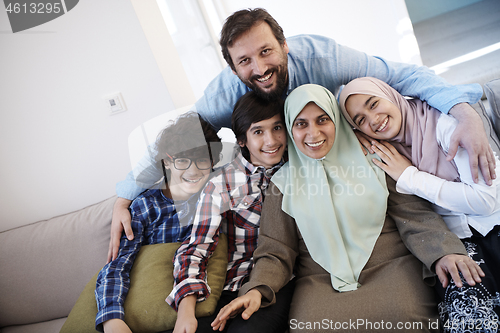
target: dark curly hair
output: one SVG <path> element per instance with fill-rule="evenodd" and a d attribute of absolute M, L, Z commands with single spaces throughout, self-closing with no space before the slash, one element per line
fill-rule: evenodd
<path fill-rule="evenodd" d="M 156 147 L 157 153 L 155 160 L 160 163 L 162 159 L 167 158 L 166 154 L 175 157 L 192 157 L 207 153 L 207 146 L 201 144 L 200 139 L 201 137 L 200 128 L 203 133 L 204 139 L 208 146 L 208 150 L 211 159 L 214 165 L 220 161 L 220 156 L 222 149 L 222 145 L 221 140 L 214 129 L 195 112 L 191 111 L 180 116 L 175 120 L 170 122 L 159 134 L 156 141 Z"/>
<path fill-rule="evenodd" d="M 285 43 L 285 38 L 282 27 L 277 22 L 265 9 L 259 8 L 254 9 L 246 9 L 238 11 L 229 16 L 226 20 L 221 31 L 221 36 L 220 40 L 221 50 L 224 58 L 232 70 L 235 71 L 235 67 L 228 50 L 233 44 L 236 39 L 255 25 L 262 22 L 266 22 L 270 27 L 275 37 L 281 46 Z"/>

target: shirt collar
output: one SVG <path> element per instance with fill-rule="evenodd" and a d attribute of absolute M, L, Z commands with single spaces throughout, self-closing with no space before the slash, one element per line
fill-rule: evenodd
<path fill-rule="evenodd" d="M 234 159 L 234 163 L 242 170 L 245 170 L 246 175 L 251 175 L 259 173 L 265 174 L 266 176 L 270 177 L 284 164 L 284 160 L 282 157 L 282 159 L 279 163 L 268 169 L 266 169 L 262 166 L 256 166 L 251 163 L 246 159 L 245 159 L 242 154 L 240 150 L 237 155 L 236 155 Z"/>

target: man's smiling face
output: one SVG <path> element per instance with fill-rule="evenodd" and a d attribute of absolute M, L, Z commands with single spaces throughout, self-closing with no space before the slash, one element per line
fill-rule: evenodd
<path fill-rule="evenodd" d="M 232 72 L 237 75 L 243 83 L 253 90 L 260 96 L 267 99 L 280 98 L 288 83 L 287 61 L 288 61 L 287 55 L 289 51 L 286 41 L 281 46 L 269 26 L 266 22 L 262 22 L 255 25 L 236 39 L 233 44 L 228 50 L 235 68 Z"/>

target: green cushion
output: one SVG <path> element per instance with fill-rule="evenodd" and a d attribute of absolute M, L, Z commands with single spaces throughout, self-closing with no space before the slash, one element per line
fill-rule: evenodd
<path fill-rule="evenodd" d="M 137 256 L 130 274 L 131 286 L 124 305 L 125 316 L 124 320 L 133 332 L 158 332 L 174 328 L 177 314 L 165 301 L 173 287 L 173 268 L 172 259 L 180 243 L 166 243 L 143 246 Z M 209 260 L 207 270 L 207 282 L 211 289 L 211 293 L 206 300 L 196 304 L 196 316 L 201 317 L 213 314 L 223 289 L 226 277 L 227 263 L 227 235 L 221 234 L 219 238 L 219 242 L 212 256 Z M 60 332 L 64 333 L 85 332 L 95 332 L 95 319 L 97 312 L 97 306 L 94 294 L 98 272 L 87 284 L 69 315 Z"/>

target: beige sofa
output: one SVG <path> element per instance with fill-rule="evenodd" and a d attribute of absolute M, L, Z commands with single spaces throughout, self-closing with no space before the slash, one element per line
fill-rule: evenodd
<path fill-rule="evenodd" d="M 110 234 L 112 209 L 116 196 L 74 212 L 6 231 L 0 233 L 0 333 L 29 333 L 33 332 L 46 333 L 59 332 L 67 317 L 85 286 L 99 269 L 106 263 Z"/>
<path fill-rule="evenodd" d="M 109 241 L 112 207 L 116 198 L 112 197 L 106 200 L 74 212 L 6 231 L 0 233 L 0 333 L 21 333 L 41 332 L 46 333 L 59 332 L 81 292 L 92 277 L 106 262 Z M 491 109 L 489 116 L 480 102 L 474 106 L 483 119 L 493 149 L 500 155 L 500 144 L 491 121 L 500 129 L 500 80 L 494 80 L 484 87 Z"/>

